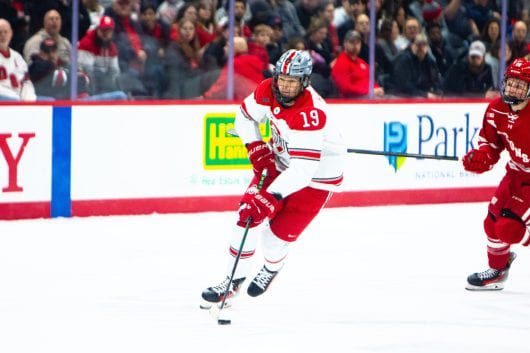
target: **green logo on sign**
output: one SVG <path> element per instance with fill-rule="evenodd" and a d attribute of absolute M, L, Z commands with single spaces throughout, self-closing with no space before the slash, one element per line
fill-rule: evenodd
<path fill-rule="evenodd" d="M 204 168 L 208 170 L 223 169 L 250 169 L 250 164 L 248 158 L 246 149 L 239 138 L 232 136 L 226 132 L 230 129 L 234 129 L 234 125 L 235 113 L 217 113 L 215 114 L 206 114 L 204 121 Z M 260 129 L 263 137 L 268 139 L 270 136 L 270 130 L 268 125 L 261 124 Z"/>

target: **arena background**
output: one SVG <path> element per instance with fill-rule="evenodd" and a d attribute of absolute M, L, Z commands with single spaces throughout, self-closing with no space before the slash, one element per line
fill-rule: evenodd
<path fill-rule="evenodd" d="M 0 219 L 9 219 L 68 216 L 113 215 L 234 210 L 251 174 L 246 152 L 239 139 L 225 133 L 231 127 L 238 105 L 221 102 L 190 101 L 186 102 L 157 101 L 98 104 L 79 104 L 63 103 L 2 105 L 2 124 L 0 128 Z M 487 102 L 480 100 L 446 100 L 434 103 L 417 100 L 387 101 L 332 101 L 329 114 L 340 122 L 347 147 L 383 151 L 392 151 L 461 157 L 471 148 L 476 140 Z M 350 153 L 347 158 L 342 192 L 334 195 L 327 207 L 402 204 L 487 201 L 503 173 L 503 168 L 495 168 L 492 172 L 479 175 L 464 172 L 461 162 L 453 161 L 378 156 Z M 262 126 L 264 135 L 268 135 L 268 126 Z"/>

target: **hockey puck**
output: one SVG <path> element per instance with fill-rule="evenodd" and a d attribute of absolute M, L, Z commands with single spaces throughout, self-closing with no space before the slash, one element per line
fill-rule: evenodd
<path fill-rule="evenodd" d="M 231 324 L 231 320 L 227 319 L 218 319 L 218 324 L 221 325 L 229 325 Z"/>

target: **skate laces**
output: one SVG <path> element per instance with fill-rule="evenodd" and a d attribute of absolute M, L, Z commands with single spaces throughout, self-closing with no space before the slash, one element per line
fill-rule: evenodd
<path fill-rule="evenodd" d="M 491 279 L 497 276 L 500 272 L 499 270 L 493 269 L 492 270 L 491 268 L 487 270 L 479 273 L 477 274 L 480 280 L 484 280 Z"/>
<path fill-rule="evenodd" d="M 276 274 L 269 272 L 266 268 L 262 268 L 261 270 L 254 279 L 253 282 L 259 287 L 264 290 L 266 287 L 270 282 L 274 276 Z"/>
<path fill-rule="evenodd" d="M 212 287 L 212 290 L 218 294 L 224 294 L 228 286 L 229 278 L 226 278 L 225 280 L 218 285 Z"/>

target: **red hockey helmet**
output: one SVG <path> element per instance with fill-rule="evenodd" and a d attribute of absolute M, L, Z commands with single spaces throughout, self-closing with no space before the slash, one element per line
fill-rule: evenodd
<path fill-rule="evenodd" d="M 501 90 L 502 97 L 504 102 L 508 104 L 519 104 L 524 100 L 530 98 L 530 61 L 523 58 L 517 58 L 507 67 L 505 73 L 503 82 L 503 86 Z M 523 81 L 527 83 L 525 90 L 521 92 L 521 95 L 515 96 L 507 94 L 506 90 L 507 80 L 510 78 L 514 78 Z"/>

